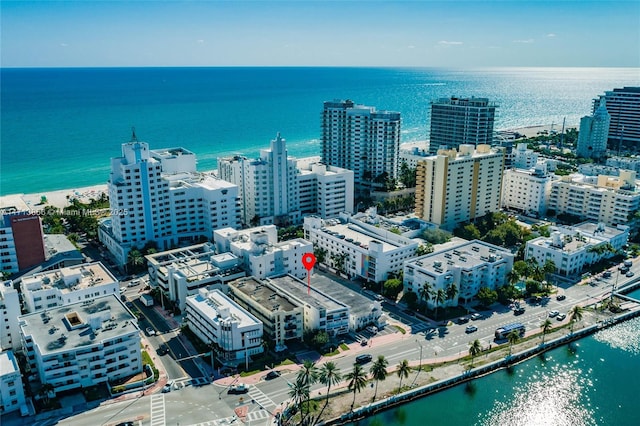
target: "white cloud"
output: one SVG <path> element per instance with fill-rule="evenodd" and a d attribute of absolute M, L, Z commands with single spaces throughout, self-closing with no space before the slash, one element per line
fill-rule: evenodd
<path fill-rule="evenodd" d="M 464 43 L 460 41 L 450 41 L 442 40 L 438 42 L 438 44 L 443 45 L 461 45 Z"/>
<path fill-rule="evenodd" d="M 521 39 L 519 40 L 513 40 L 513 43 L 526 43 L 524 44 L 534 43 L 534 39 Z"/>
<path fill-rule="evenodd" d="M 550 33 L 546 35 L 548 38 L 552 38 L 556 37 L 556 34 L 554 33 Z"/>

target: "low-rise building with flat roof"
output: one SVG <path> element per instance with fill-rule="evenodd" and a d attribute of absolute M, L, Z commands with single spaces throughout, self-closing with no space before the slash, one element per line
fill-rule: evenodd
<path fill-rule="evenodd" d="M 15 411 L 26 405 L 21 374 L 17 361 L 12 350 L 0 352 L 0 415 Z"/>
<path fill-rule="evenodd" d="M 304 323 L 304 331 L 325 331 L 331 336 L 335 336 L 349 332 L 350 316 L 350 307 L 337 299 L 313 286 L 308 286 L 307 282 L 301 280 L 289 275 L 278 277 L 272 277 L 265 280 L 280 291 L 280 294 L 286 294 L 304 307 L 303 317 Z"/>
<path fill-rule="evenodd" d="M 462 243 L 450 248 L 413 259 L 405 263 L 403 279 L 405 292 L 413 292 L 417 294 L 420 301 L 422 290 L 426 285 L 433 293 L 442 290 L 446 293 L 451 294 L 447 289 L 451 287 L 458 288 L 455 297 L 446 300 L 437 306 L 457 306 L 460 298 L 465 304 L 478 294 L 481 287 L 488 287 L 494 290 L 507 284 L 507 274 L 513 269 L 514 255 L 509 251 L 501 247 L 478 240 L 473 240 Z M 426 303 L 431 309 L 436 306 L 434 301 L 430 297 Z"/>
<path fill-rule="evenodd" d="M 21 290 L 26 309 L 30 312 L 35 312 L 45 309 L 50 309 L 65 305 L 88 300 L 111 294 L 119 294 L 119 285 L 117 280 L 107 268 L 100 261 L 88 264 L 82 264 L 55 270 L 41 272 L 30 276 L 26 276 L 21 279 Z"/>
<path fill-rule="evenodd" d="M 299 278 L 306 278 L 306 270 L 301 261 L 303 254 L 313 252 L 313 244 L 306 240 L 299 238 L 278 242 L 277 228 L 274 224 L 241 230 L 235 230 L 231 228 L 225 228 L 214 231 L 214 239 L 218 252 L 230 252 L 242 259 L 243 265 L 248 275 L 261 279 L 272 276 L 277 276 L 285 274 L 291 274 Z"/>
<path fill-rule="evenodd" d="M 246 277 L 230 282 L 228 287 L 230 296 L 248 312 L 254 315 L 263 323 L 264 331 L 268 336 L 270 342 L 274 342 L 276 353 L 287 349 L 286 342 L 294 339 L 303 340 L 303 304 L 271 284 L 269 280 L 260 280 L 253 277 Z"/>
<path fill-rule="evenodd" d="M 123 379 L 142 372 L 142 359 L 140 347 L 141 337 L 136 318 L 122 303 L 117 295 L 112 294 L 20 316 L 20 323 L 22 344 L 32 372 L 36 372 L 42 384 L 51 384 L 57 392 L 92 386 L 101 383 Z"/>
<path fill-rule="evenodd" d="M 545 264 L 547 260 L 552 260 L 556 267 L 555 273 L 564 276 L 575 276 L 581 274 L 584 268 L 603 259 L 611 257 L 627 243 L 629 235 L 629 227 L 622 225 L 615 227 L 606 226 L 604 223 L 586 222 L 572 227 L 554 226 L 550 227 L 551 237 L 539 237 L 526 242 L 525 260 L 530 261 L 534 259 L 541 265 Z"/>
<path fill-rule="evenodd" d="M 304 219 L 304 225 L 305 239 L 311 242 L 313 246 L 325 252 L 324 263 L 350 278 L 355 277 L 360 277 L 369 281 L 379 282 L 387 279 L 389 273 L 397 273 L 402 270 L 403 262 L 414 256 L 419 243 L 403 236 L 395 233 L 389 229 L 380 228 L 346 215 L 341 215 L 340 219 L 334 219 L 324 220 L 318 217 L 309 216 Z"/>
<path fill-rule="evenodd" d="M 199 289 L 197 295 L 186 297 L 185 316 L 189 329 L 206 344 L 211 344 L 218 358 L 223 364 L 236 366 L 242 362 L 248 363 L 251 356 L 263 353 L 264 349 L 262 345 L 263 325 L 261 321 L 219 290 Z"/>
<path fill-rule="evenodd" d="M 158 288 L 170 300 L 176 303 L 180 309 L 184 310 L 187 297 L 198 294 L 200 288 L 215 286 L 220 287 L 230 281 L 245 276 L 245 272 L 241 269 L 241 260 L 231 253 L 216 254 L 214 246 L 210 243 L 204 243 L 177 249 L 160 252 L 146 256 L 148 266 L 150 286 Z"/>

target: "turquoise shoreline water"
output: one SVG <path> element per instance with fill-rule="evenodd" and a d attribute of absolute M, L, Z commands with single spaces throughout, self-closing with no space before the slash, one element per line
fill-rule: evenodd
<path fill-rule="evenodd" d="M 496 129 L 555 123 L 559 130 L 565 116 L 568 124 L 577 124 L 581 116 L 590 113 L 591 99 L 607 90 L 626 85 L 639 85 L 640 73 L 637 68 L 508 68 L 482 69 L 302 68 L 103 68 L 81 69 L 1 69 L 0 73 L 0 150 L 0 195 L 67 189 L 103 183 L 108 180 L 111 157 L 119 156 L 121 143 L 128 141 L 134 125 L 139 139 L 150 143 L 152 149 L 181 146 L 198 154 L 199 170 L 215 169 L 217 156 L 240 153 L 254 158 L 279 131 L 287 141 L 290 155 L 300 157 L 319 154 L 320 116 L 323 101 L 339 98 L 347 98 L 382 109 L 398 111 L 402 114 L 402 143 L 428 138 L 429 102 L 440 97 L 459 96 L 487 97 L 498 104 Z"/>
<path fill-rule="evenodd" d="M 593 425 L 630 426 L 639 424 L 640 415 L 637 404 L 640 387 L 640 318 L 636 318 L 600 332 L 522 363 L 509 370 L 500 370 L 482 378 L 412 402 L 352 424 L 359 426 L 390 425 L 416 426 L 499 425 L 529 426 L 534 425 Z M 640 289 L 628 295 L 640 300 Z M 386 380 L 398 380 L 394 375 Z"/>

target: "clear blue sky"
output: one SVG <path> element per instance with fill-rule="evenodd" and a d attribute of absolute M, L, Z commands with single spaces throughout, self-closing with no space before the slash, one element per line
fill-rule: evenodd
<path fill-rule="evenodd" d="M 640 1 L 406 1 L 249 1 L 41 1 L 37 2 L 2 0 L 0 4 L 1 20 L 1 66 L 7 67 L 190 66 L 391 66 L 457 67 L 518 66 L 640 66 Z"/>

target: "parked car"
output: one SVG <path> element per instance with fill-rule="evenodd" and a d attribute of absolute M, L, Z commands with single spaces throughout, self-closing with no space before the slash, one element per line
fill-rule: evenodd
<path fill-rule="evenodd" d="M 562 321 L 566 318 L 566 314 L 562 313 L 558 315 L 557 314 L 556 318 L 558 321 Z"/>
<path fill-rule="evenodd" d="M 242 394 L 247 393 L 249 389 L 247 385 L 240 383 L 242 384 L 233 385 L 229 388 L 228 393 L 231 394 Z"/>
<path fill-rule="evenodd" d="M 482 318 L 482 315 L 479 313 L 474 313 L 469 317 L 473 320 L 477 320 Z"/>
<path fill-rule="evenodd" d="M 460 324 L 464 324 L 468 322 L 469 322 L 469 318 L 467 317 L 462 317 L 458 318 L 458 320 L 459 325 Z"/>
<path fill-rule="evenodd" d="M 364 338 L 360 340 L 360 345 L 362 346 L 366 346 L 368 344 L 368 340 Z"/>
<path fill-rule="evenodd" d="M 556 300 L 561 301 L 566 299 L 566 296 L 564 294 L 560 294 L 556 296 Z"/>
<path fill-rule="evenodd" d="M 379 329 L 375 326 L 368 326 L 367 328 L 366 326 L 366 331 L 367 331 L 372 334 L 377 334 L 378 330 Z"/>
<path fill-rule="evenodd" d="M 551 318 L 556 316 L 560 314 L 559 313 L 557 310 L 553 310 L 549 312 L 548 315 Z"/>
<path fill-rule="evenodd" d="M 472 333 L 477 331 L 478 329 L 478 327 L 474 325 L 470 325 L 466 327 L 465 330 L 466 333 Z"/>
<path fill-rule="evenodd" d="M 518 308 L 514 309 L 514 315 L 521 315 L 525 313 L 525 308 L 523 307 L 516 307 Z"/>
<path fill-rule="evenodd" d="M 275 370 L 273 370 L 269 372 L 265 377 L 266 380 L 271 380 L 280 377 L 280 372 Z"/>
<path fill-rule="evenodd" d="M 630 271 L 628 272 L 627 272 L 625 276 L 628 277 L 632 277 L 634 276 L 634 272 Z"/>
<path fill-rule="evenodd" d="M 173 384 L 172 380 L 171 382 L 168 382 L 162 389 L 162 393 L 167 393 L 171 391 Z"/>
<path fill-rule="evenodd" d="M 160 355 L 164 355 L 168 353 L 169 351 L 169 349 L 167 345 L 166 344 L 162 344 L 158 347 L 157 352 L 157 354 Z"/>
<path fill-rule="evenodd" d="M 145 330 L 147 334 L 147 335 L 151 336 L 156 334 L 156 331 L 151 327 L 147 327 Z"/>
<path fill-rule="evenodd" d="M 368 354 L 360 354 L 362 355 L 358 355 L 355 360 L 357 364 L 365 364 L 371 361 L 372 359 L 372 355 Z"/>
<path fill-rule="evenodd" d="M 130 287 L 134 287 L 140 284 L 140 280 L 138 279 L 134 280 L 133 280 L 129 282 L 127 286 Z"/>
<path fill-rule="evenodd" d="M 613 274 L 609 271 L 605 271 L 603 274 L 603 277 L 606 278 L 610 278 L 612 275 Z"/>

